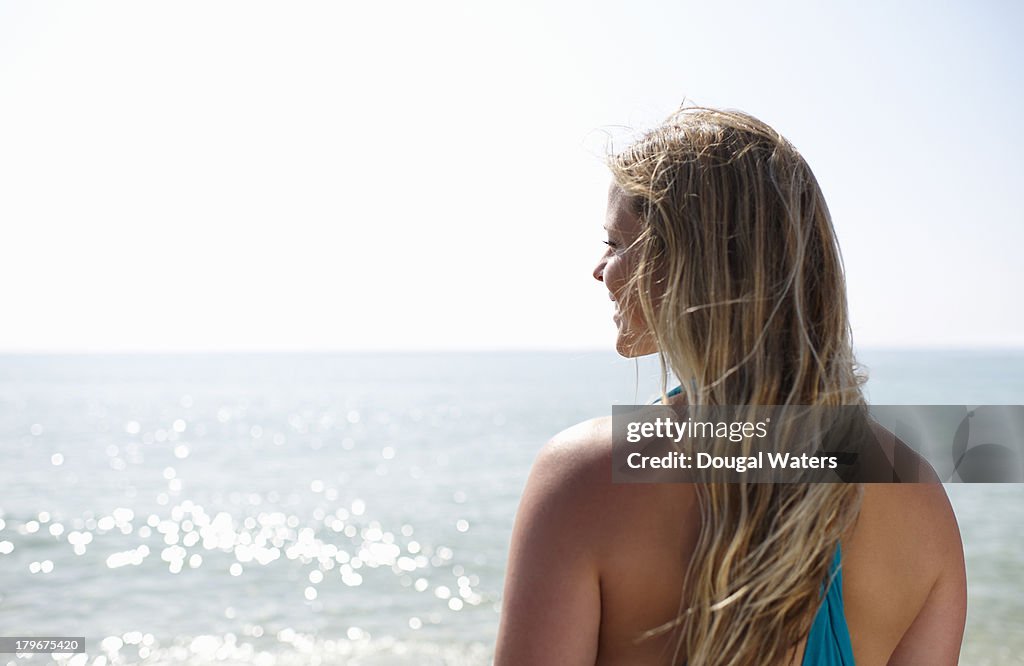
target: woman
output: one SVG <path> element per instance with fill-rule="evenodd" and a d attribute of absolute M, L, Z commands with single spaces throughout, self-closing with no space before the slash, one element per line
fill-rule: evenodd
<path fill-rule="evenodd" d="M 940 484 L 612 484 L 611 479 L 611 421 L 602 417 L 556 434 L 536 459 L 515 520 L 495 665 L 648 664 L 730 665 L 767 664 L 956 664 L 966 614 L 966 585 L 960 536 L 948 501 Z M 696 405 L 863 405 L 851 344 L 841 260 L 827 207 L 812 172 L 793 146 L 767 125 L 743 113 L 688 107 L 609 160 L 613 176 L 608 203 L 606 252 L 593 272 L 616 305 L 617 351 L 628 358 L 658 352 L 664 368 L 685 379 L 679 389 L 662 395 L 662 402 Z"/>

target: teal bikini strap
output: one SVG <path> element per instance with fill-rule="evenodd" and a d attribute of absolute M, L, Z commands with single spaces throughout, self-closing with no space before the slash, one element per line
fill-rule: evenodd
<path fill-rule="evenodd" d="M 828 579 L 822 583 L 824 597 L 821 605 L 815 617 L 808 637 L 803 660 L 803 666 L 854 666 L 854 661 L 851 638 L 844 612 L 842 586 L 841 548 L 838 544 L 829 568 Z"/>
<path fill-rule="evenodd" d="M 682 393 L 681 385 L 672 389 L 666 393 L 666 397 L 672 397 L 678 395 Z M 661 398 L 657 398 L 650 404 L 655 405 L 661 403 Z"/>

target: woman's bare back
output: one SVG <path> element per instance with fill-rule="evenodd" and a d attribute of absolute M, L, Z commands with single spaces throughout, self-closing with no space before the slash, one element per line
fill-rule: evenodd
<path fill-rule="evenodd" d="M 700 519 L 694 486 L 687 484 L 612 484 L 610 419 L 595 419 L 563 432 L 549 443 L 536 462 L 517 520 L 516 531 L 533 532 L 534 543 L 517 550 L 514 536 L 506 592 L 506 613 L 499 636 L 496 663 L 672 664 L 673 645 L 667 635 L 637 642 L 644 632 L 678 617 L 684 576 L 699 535 Z M 844 609 L 858 666 L 892 663 L 955 664 L 962 635 L 966 605 L 962 547 L 953 514 L 940 484 L 866 485 L 859 519 L 842 541 Z M 549 589 L 550 597 L 529 599 L 520 596 L 530 584 L 522 577 L 551 576 L 560 580 Z M 793 663 L 799 664 L 803 646 L 794 646 Z M 558 626 L 574 627 L 572 639 Z M 534 648 L 521 650 L 527 639 Z M 532 608 L 519 608 L 519 603 L 534 604 Z"/>

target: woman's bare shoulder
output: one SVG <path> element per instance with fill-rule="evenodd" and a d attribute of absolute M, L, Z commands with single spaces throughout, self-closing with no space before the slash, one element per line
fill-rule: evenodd
<path fill-rule="evenodd" d="M 592 479 L 602 465 L 607 461 L 610 466 L 611 448 L 611 417 L 598 417 L 581 422 L 569 427 L 554 435 L 538 450 L 531 469 L 531 480 L 538 476 L 555 475 L 563 482 L 584 482 Z"/>
<path fill-rule="evenodd" d="M 571 426 L 553 436 L 541 449 L 536 462 L 555 463 L 563 467 L 563 471 L 576 475 L 585 475 L 594 473 L 596 468 L 605 463 L 610 463 L 612 447 L 612 432 L 611 417 L 605 416 L 590 419 Z"/>
<path fill-rule="evenodd" d="M 604 551 L 610 534 L 635 529 L 641 523 L 640 516 L 672 516 L 674 520 L 678 511 L 690 511 L 690 502 L 685 500 L 694 492 L 689 484 L 615 483 L 612 477 L 612 417 L 599 417 L 579 423 L 555 435 L 542 447 L 533 465 L 525 497 L 548 497 L 550 503 L 557 506 L 557 513 L 572 525 L 578 538 L 593 543 L 598 550 Z M 651 512 L 651 506 L 663 507 L 661 511 Z"/>
<path fill-rule="evenodd" d="M 865 484 L 862 507 L 855 534 L 862 534 L 870 542 L 884 541 L 906 551 L 907 555 L 913 554 L 915 559 L 932 561 L 948 557 L 952 551 L 962 551 L 962 546 L 957 522 L 943 485 L 937 482 Z"/>
<path fill-rule="evenodd" d="M 495 660 L 496 664 L 547 664 L 594 663 L 597 652 L 601 612 L 600 575 L 594 537 L 599 529 L 600 498 L 597 471 L 601 465 L 599 451 L 603 429 L 599 418 L 562 431 L 541 448 L 533 464 L 516 515 L 511 541 Z"/>
<path fill-rule="evenodd" d="M 966 613 L 966 581 L 962 544 L 957 523 L 943 486 L 938 483 L 865 484 L 861 511 L 851 536 L 843 544 L 846 607 L 859 664 L 863 656 L 865 662 L 956 664 Z"/>
<path fill-rule="evenodd" d="M 552 504 L 557 507 L 557 513 L 564 520 L 575 523 L 577 531 L 589 522 L 586 518 L 595 505 L 603 501 L 603 494 L 609 490 L 611 479 L 611 417 L 600 417 L 581 422 L 556 434 L 541 447 L 533 463 L 523 500 L 547 499 L 546 504 Z M 555 519 L 553 514 L 545 518 Z"/>

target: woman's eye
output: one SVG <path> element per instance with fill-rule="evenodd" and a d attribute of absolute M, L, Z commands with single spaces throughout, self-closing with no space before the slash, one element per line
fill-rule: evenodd
<path fill-rule="evenodd" d="M 613 250 L 618 248 L 617 244 L 611 241 L 606 240 L 601 242 L 605 243 L 604 244 L 613 249 Z"/>

